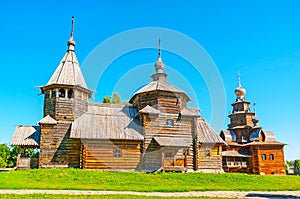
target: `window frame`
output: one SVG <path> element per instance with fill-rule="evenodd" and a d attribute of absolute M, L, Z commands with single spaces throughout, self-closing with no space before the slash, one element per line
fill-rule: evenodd
<path fill-rule="evenodd" d="M 261 154 L 261 157 L 264 162 L 267 158 L 266 154 Z"/>
<path fill-rule="evenodd" d="M 205 157 L 210 157 L 211 155 L 211 153 L 209 149 L 205 149 L 204 151 Z"/>
<path fill-rule="evenodd" d="M 113 157 L 116 158 L 121 158 L 122 156 L 122 149 L 120 148 L 117 148 L 113 149 Z"/>
<path fill-rule="evenodd" d="M 173 127 L 174 126 L 174 122 L 173 119 L 167 119 L 167 121 L 166 122 L 168 127 Z"/>
<path fill-rule="evenodd" d="M 274 154 L 270 154 L 269 157 L 270 160 L 275 160 L 275 158 Z"/>

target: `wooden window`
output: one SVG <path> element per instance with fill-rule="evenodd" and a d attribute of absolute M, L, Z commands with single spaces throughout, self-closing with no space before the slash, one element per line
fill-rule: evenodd
<path fill-rule="evenodd" d="M 122 157 L 122 153 L 121 149 L 114 149 L 113 154 L 114 152 L 114 157 Z"/>
<path fill-rule="evenodd" d="M 210 150 L 205 150 L 204 152 L 206 157 L 210 156 Z"/>
<path fill-rule="evenodd" d="M 173 120 L 172 119 L 168 119 L 167 122 L 167 126 L 172 127 L 174 126 Z"/>
<path fill-rule="evenodd" d="M 270 160 L 274 160 L 274 154 L 270 154 Z"/>
<path fill-rule="evenodd" d="M 72 89 L 71 89 L 69 90 L 68 91 L 68 98 L 73 98 L 74 97 L 74 93 Z"/>
<path fill-rule="evenodd" d="M 65 96 L 65 90 L 64 89 L 60 89 L 59 92 L 59 97 L 64 98 Z"/>
<path fill-rule="evenodd" d="M 266 154 L 262 154 L 261 157 L 262 155 L 262 160 L 266 160 Z"/>

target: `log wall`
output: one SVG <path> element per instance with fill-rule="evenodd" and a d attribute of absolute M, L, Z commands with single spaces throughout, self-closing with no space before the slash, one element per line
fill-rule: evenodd
<path fill-rule="evenodd" d="M 41 131 L 40 144 L 40 151 L 39 166 L 40 168 L 51 167 L 55 167 L 58 165 L 65 165 L 69 167 L 80 168 L 80 151 L 81 143 L 80 139 L 70 138 L 70 123 L 59 123 L 56 125 L 42 125 Z"/>
<path fill-rule="evenodd" d="M 123 140 L 119 141 L 97 140 L 83 140 L 83 145 L 82 164 L 84 169 L 97 169 L 111 171 L 126 171 L 130 170 L 134 171 L 137 167 L 140 161 L 141 151 L 141 141 L 127 141 Z M 114 157 L 114 149 L 121 149 L 121 157 Z"/>
<path fill-rule="evenodd" d="M 200 170 L 207 171 L 212 170 L 210 171 L 221 172 L 222 170 L 222 148 L 221 144 L 211 144 L 213 145 L 206 144 L 206 145 L 201 145 L 198 151 L 198 169 Z"/>
<path fill-rule="evenodd" d="M 251 162 L 252 166 L 251 164 L 252 173 L 258 174 L 263 173 L 268 175 L 270 174 L 274 174 L 283 175 L 286 173 L 285 170 L 284 154 L 283 147 L 282 145 L 266 145 L 268 144 L 260 146 L 255 146 L 250 149 L 252 154 Z M 263 160 L 262 158 L 263 153 L 267 159 Z M 270 155 L 274 155 L 274 160 L 271 160 Z"/>

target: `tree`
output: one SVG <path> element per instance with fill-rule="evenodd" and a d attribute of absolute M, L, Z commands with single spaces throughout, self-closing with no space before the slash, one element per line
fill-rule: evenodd
<path fill-rule="evenodd" d="M 103 99 L 103 103 L 111 103 L 111 96 L 105 96 Z"/>
<path fill-rule="evenodd" d="M 113 95 L 112 100 L 112 104 L 121 104 L 121 102 L 120 97 L 118 93 L 114 92 Z"/>
<path fill-rule="evenodd" d="M 116 104 L 126 104 L 126 102 L 122 102 L 119 94 L 115 92 L 114 92 L 111 98 L 111 96 L 105 96 L 103 99 L 103 103 Z"/>
<path fill-rule="evenodd" d="M 0 165 L 1 169 L 3 167 L 7 167 L 9 162 L 10 152 L 10 148 L 5 144 L 0 144 Z"/>
<path fill-rule="evenodd" d="M 300 160 L 295 160 L 294 163 L 294 174 L 296 175 L 300 175 Z"/>

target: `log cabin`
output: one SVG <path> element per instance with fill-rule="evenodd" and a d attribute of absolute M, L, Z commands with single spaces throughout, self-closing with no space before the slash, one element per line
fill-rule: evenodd
<path fill-rule="evenodd" d="M 154 65 L 155 69 L 151 82 L 134 93 L 130 100 L 128 105 L 121 105 L 89 102 L 93 92 L 87 86 L 75 54 L 75 41 L 73 35 L 73 18 L 71 35 L 67 43 L 68 49 L 57 68 L 46 85 L 39 88 L 44 96 L 43 118 L 38 122 L 38 126 L 28 133 L 23 129 L 17 128 L 10 145 L 22 146 L 31 141 L 40 151 L 38 168 L 60 168 L 69 167 L 87 169 L 98 169 L 108 171 L 142 171 L 146 172 L 165 171 L 172 171 L 187 172 L 196 171 L 218 173 L 223 172 L 222 161 L 222 146 L 227 143 L 216 133 L 199 113 L 199 109 L 186 106 L 190 99 L 187 94 L 167 81 L 167 75 L 164 71 L 164 64 L 162 60 L 159 39 L 158 58 Z"/>
<path fill-rule="evenodd" d="M 277 141 L 273 132 L 261 129 L 263 128 L 258 125 L 259 119 L 256 115 L 256 108 L 254 103 L 254 113 L 250 109 L 250 102 L 245 100 L 246 89 L 241 86 L 239 75 L 239 83 L 234 92 L 236 96 L 236 101 L 230 105 L 232 105 L 232 111 L 229 116 L 230 122 L 227 130 L 221 130 L 220 136 L 228 144 L 223 146 L 222 156 L 223 168 L 225 172 L 238 172 L 258 174 L 264 174 L 268 175 L 272 174 L 283 175 L 285 174 L 284 146 L 285 144 Z"/>

